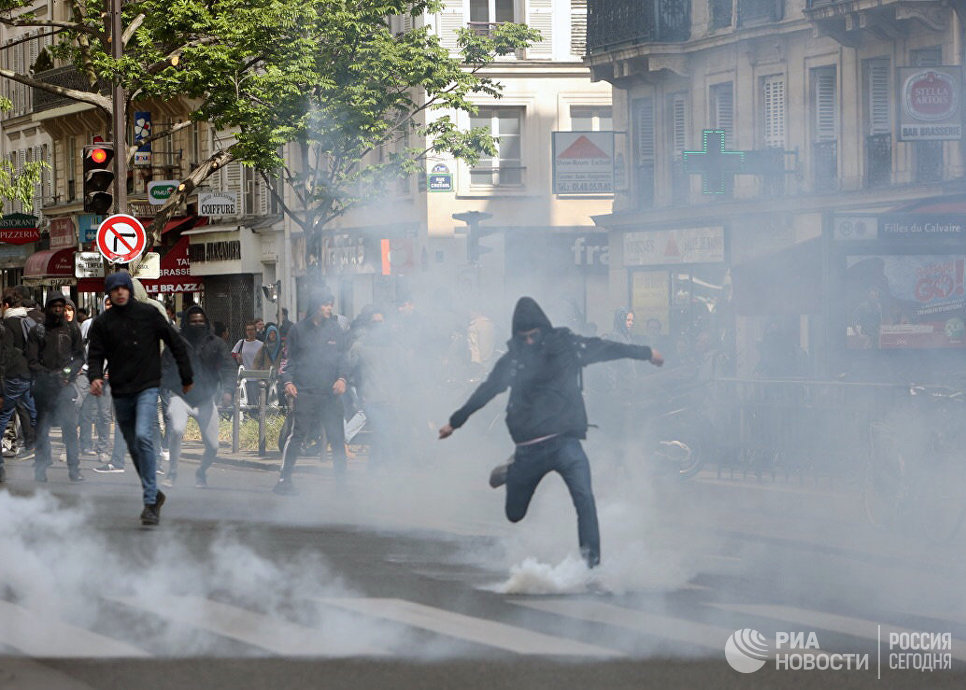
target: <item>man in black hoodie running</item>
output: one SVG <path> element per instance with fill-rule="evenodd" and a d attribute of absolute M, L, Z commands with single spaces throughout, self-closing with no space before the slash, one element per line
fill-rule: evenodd
<path fill-rule="evenodd" d="M 495 470 L 490 480 L 494 488 L 506 483 L 506 516 L 513 523 L 524 518 L 537 485 L 546 474 L 555 470 L 565 480 L 577 512 L 579 544 L 582 556 L 591 569 L 600 563 L 599 528 L 588 460 L 579 441 L 585 437 L 588 423 L 580 386 L 580 370 L 591 363 L 627 358 L 649 361 L 658 367 L 664 363 L 661 354 L 652 348 L 575 335 L 568 328 L 555 328 L 533 298 L 523 297 L 517 302 L 512 319 L 513 336 L 508 343 L 508 351 L 497 361 L 488 377 L 439 431 L 439 438 L 446 438 L 465 423 L 469 416 L 507 388 L 511 389 L 507 407 L 506 422 L 516 448 L 512 462 Z"/>
<path fill-rule="evenodd" d="M 177 364 L 169 349 L 165 349 L 163 356 L 163 383 L 172 393 L 168 404 L 166 425 L 170 458 L 164 486 L 174 486 L 177 476 L 183 436 L 189 416 L 196 420 L 201 431 L 205 449 L 202 462 L 195 475 L 195 486 L 201 488 L 207 487 L 206 472 L 215 459 L 219 444 L 219 416 L 217 406 L 220 397 L 224 404 L 230 404 L 237 367 L 224 340 L 213 334 L 205 312 L 199 305 L 192 305 L 185 310 L 182 317 L 180 333 L 186 342 L 195 384 L 189 392 L 182 391 Z"/>
<path fill-rule="evenodd" d="M 154 444 L 161 370 L 161 356 L 160 345 L 162 341 L 170 348 L 177 364 L 183 393 L 190 391 L 193 384 L 193 374 L 185 343 L 160 311 L 149 304 L 135 301 L 133 280 L 128 272 L 111 273 L 105 280 L 105 291 L 111 298 L 113 306 L 94 319 L 89 333 L 88 372 L 91 395 L 100 396 L 103 391 L 105 358 L 110 366 L 110 379 L 117 426 L 121 431 L 141 480 L 144 508 L 140 517 L 143 526 L 158 525 L 165 496 L 156 486 L 156 456 Z"/>

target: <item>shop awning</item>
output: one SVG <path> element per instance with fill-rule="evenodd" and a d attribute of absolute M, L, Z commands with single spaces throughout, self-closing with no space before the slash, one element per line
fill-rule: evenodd
<path fill-rule="evenodd" d="M 24 265 L 24 280 L 36 283 L 64 284 L 74 282 L 74 257 L 75 249 L 71 247 L 62 249 L 49 249 L 36 252 L 28 257 Z"/>
<path fill-rule="evenodd" d="M 732 269 L 733 303 L 736 314 L 747 316 L 784 316 L 820 313 L 824 299 L 823 260 L 823 243 L 821 238 L 815 238 L 736 265 Z"/>
<path fill-rule="evenodd" d="M 189 215 L 191 216 L 182 216 L 173 218 L 167 221 L 163 227 L 161 234 L 163 235 L 176 230 L 185 230 L 199 226 L 207 225 L 209 218 L 206 216 Z M 138 219 L 147 230 L 154 221 L 153 217 L 143 217 Z"/>

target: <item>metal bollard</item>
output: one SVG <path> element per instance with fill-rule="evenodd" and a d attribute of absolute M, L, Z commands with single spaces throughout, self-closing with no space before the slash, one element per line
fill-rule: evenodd
<path fill-rule="evenodd" d="M 266 443 L 265 422 L 267 402 L 267 381 L 264 379 L 259 379 L 259 435 L 258 448 L 259 456 L 264 456 L 266 451 Z"/>

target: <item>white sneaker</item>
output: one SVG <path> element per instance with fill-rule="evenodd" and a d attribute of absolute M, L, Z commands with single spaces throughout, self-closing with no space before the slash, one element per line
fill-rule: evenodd
<path fill-rule="evenodd" d="M 160 456 L 163 461 L 169 461 L 170 457 L 170 454 L 168 450 L 161 450 L 160 452 Z"/>

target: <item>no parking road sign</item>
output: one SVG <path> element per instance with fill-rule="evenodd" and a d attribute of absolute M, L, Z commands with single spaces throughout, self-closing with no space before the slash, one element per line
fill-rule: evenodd
<path fill-rule="evenodd" d="M 101 254 L 111 263 L 127 263 L 134 260 L 142 254 L 146 245 L 146 232 L 142 224 L 134 217 L 124 214 L 117 214 L 109 217 L 101 223 L 98 229 L 96 240 L 97 247 Z"/>

